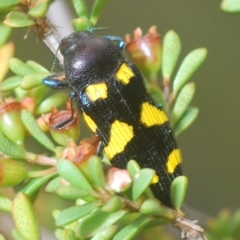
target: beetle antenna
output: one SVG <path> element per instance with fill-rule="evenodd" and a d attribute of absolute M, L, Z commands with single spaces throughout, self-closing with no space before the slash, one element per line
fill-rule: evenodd
<path fill-rule="evenodd" d="M 53 60 L 51 68 L 50 73 L 54 73 L 53 72 L 55 65 L 57 57 L 60 47 L 60 44 L 57 49 L 56 53 Z"/>
<path fill-rule="evenodd" d="M 97 28 L 91 27 L 93 28 L 89 28 L 85 31 L 88 31 L 92 33 L 95 31 L 108 30 L 111 28 L 107 27 L 95 27 Z"/>

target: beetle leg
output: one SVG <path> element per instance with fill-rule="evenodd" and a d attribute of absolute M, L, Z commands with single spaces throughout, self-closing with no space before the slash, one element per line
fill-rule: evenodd
<path fill-rule="evenodd" d="M 104 156 L 103 155 L 103 150 L 104 146 L 102 142 L 100 141 L 97 148 L 97 155 L 100 157 Z"/>
<path fill-rule="evenodd" d="M 62 129 L 72 121 L 73 121 L 74 117 L 74 110 L 73 103 L 74 99 L 76 96 L 77 95 L 76 92 L 72 91 L 69 96 L 70 101 L 70 105 L 71 115 L 69 118 L 62 122 L 61 122 L 55 126 L 54 125 L 54 130 L 58 130 Z"/>
<path fill-rule="evenodd" d="M 53 74 L 49 76 L 44 78 L 42 82 L 47 86 L 54 89 L 60 89 L 67 88 L 69 87 L 69 83 L 67 81 L 63 81 L 67 78 L 66 77 L 64 73 L 56 73 L 58 74 Z"/>

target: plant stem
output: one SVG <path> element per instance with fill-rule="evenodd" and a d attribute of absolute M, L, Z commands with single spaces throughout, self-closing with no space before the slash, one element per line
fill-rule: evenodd
<path fill-rule="evenodd" d="M 29 161 L 28 162 L 40 165 L 49 166 L 55 166 L 56 164 L 56 160 L 52 158 L 44 156 L 38 155 L 33 153 L 27 152 L 25 156 L 25 160 Z"/>
<path fill-rule="evenodd" d="M 28 178 L 35 178 L 45 176 L 47 175 L 56 173 L 56 168 L 54 167 L 49 168 L 44 170 L 38 171 L 28 171 Z"/>

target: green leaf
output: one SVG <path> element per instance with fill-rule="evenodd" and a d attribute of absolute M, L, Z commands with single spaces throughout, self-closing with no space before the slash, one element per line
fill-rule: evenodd
<path fill-rule="evenodd" d="M 117 224 L 119 227 L 119 229 L 121 229 L 126 226 L 130 224 L 138 219 L 142 216 L 142 212 L 141 214 L 138 210 L 138 212 L 127 212 L 122 218 L 118 220 Z"/>
<path fill-rule="evenodd" d="M 110 213 L 113 212 L 115 212 L 121 209 L 122 205 L 121 199 L 119 197 L 115 196 L 109 200 L 108 201 L 101 209 L 102 211 Z"/>
<path fill-rule="evenodd" d="M 50 74 L 47 73 L 32 73 L 25 75 L 21 83 L 21 86 L 20 87 L 24 90 L 28 90 L 41 85 L 42 83 L 43 78 L 47 76 L 48 75 Z"/>
<path fill-rule="evenodd" d="M 162 65 L 162 74 L 164 79 L 170 79 L 171 77 L 177 62 L 181 49 L 181 42 L 179 36 L 173 31 L 169 31 L 164 37 L 163 42 L 163 46 Z"/>
<path fill-rule="evenodd" d="M 55 147 L 51 140 L 49 139 L 45 133 L 41 130 L 36 121 L 34 117 L 26 110 L 22 110 L 21 114 L 22 120 L 25 126 L 34 138 L 42 145 L 47 149 L 53 152 L 55 151 Z"/>
<path fill-rule="evenodd" d="M 135 175 L 133 179 L 132 190 L 132 196 L 134 201 L 136 201 L 141 195 L 149 186 L 152 182 L 153 179 L 155 175 L 155 171 L 151 169 L 147 168 L 143 168 L 145 169 L 141 169 L 138 174 Z"/>
<path fill-rule="evenodd" d="M 5 238 L 1 233 L 0 236 L 0 240 L 5 240 Z"/>
<path fill-rule="evenodd" d="M 19 232 L 23 237 L 26 240 L 39 240 L 41 239 L 40 235 L 40 231 L 38 225 L 37 217 L 30 200 L 29 199 L 25 194 L 21 193 L 19 193 L 15 198 L 13 201 L 12 210 L 12 214 L 15 225 L 17 228 Z"/>
<path fill-rule="evenodd" d="M 51 179 L 57 173 L 52 173 L 54 174 L 45 175 L 47 176 L 40 177 L 33 179 L 29 180 L 28 182 L 24 184 L 23 188 L 20 189 L 21 191 L 22 192 L 26 194 L 26 195 L 32 199 L 35 197 L 35 193 L 37 193 L 43 185 Z"/>
<path fill-rule="evenodd" d="M 13 143 L 23 146 L 23 144 L 25 137 L 26 133 L 26 129 L 25 129 L 22 121 L 20 115 L 21 107 L 22 107 L 20 103 L 16 102 L 13 102 L 15 103 L 3 105 L 3 110 L 1 110 L 0 125 L 0 129 L 5 136 Z"/>
<path fill-rule="evenodd" d="M 90 18 L 90 22 L 91 21 L 93 25 L 97 25 L 96 24 L 103 10 L 108 2 L 108 0 L 95 0 L 91 10 Z"/>
<path fill-rule="evenodd" d="M 139 173 L 139 172 L 141 169 L 137 162 L 134 160 L 130 160 L 127 164 L 127 169 L 129 173 L 132 178 L 138 173 Z"/>
<path fill-rule="evenodd" d="M 17 75 L 21 77 L 23 77 L 28 74 L 33 73 L 34 73 L 34 70 L 32 69 L 23 62 L 20 60 L 16 58 L 11 58 L 9 62 L 9 67 L 13 73 L 14 72 Z"/>
<path fill-rule="evenodd" d="M 222 10 L 226 12 L 239 12 L 240 10 L 240 1 L 238 0 L 223 0 L 220 7 L 221 7 Z"/>
<path fill-rule="evenodd" d="M 122 210 L 112 213 L 107 213 L 100 210 L 98 210 L 93 212 L 89 215 L 82 219 L 77 227 L 76 232 L 77 236 L 84 238 L 93 236 L 100 233 L 105 229 L 109 228 L 111 226 L 123 216 L 126 212 L 127 211 Z"/>
<path fill-rule="evenodd" d="M 29 93 L 25 90 L 23 90 L 19 87 L 18 87 L 14 89 L 15 97 L 16 95 L 16 101 L 17 99 L 20 103 L 28 94 Z"/>
<path fill-rule="evenodd" d="M 140 232 L 142 228 L 148 224 L 151 220 L 149 217 L 143 216 L 139 218 L 139 219 L 125 227 L 114 236 L 113 240 L 131 240 Z"/>
<path fill-rule="evenodd" d="M 47 187 L 45 188 L 45 192 L 52 193 L 52 192 L 56 192 L 60 197 L 71 200 L 82 199 L 86 201 L 87 202 L 92 202 L 96 201 L 96 198 L 92 197 L 94 196 L 89 195 L 89 192 L 69 185 L 66 186 L 62 184 L 62 179 L 61 177 L 57 177 L 48 183 Z"/>
<path fill-rule="evenodd" d="M 10 212 L 11 210 L 12 205 L 12 201 L 1 193 L 0 194 L 0 210 L 6 212 Z"/>
<path fill-rule="evenodd" d="M 71 0 L 73 6 L 76 12 L 78 17 L 83 17 L 87 18 L 88 16 L 87 6 L 86 5 L 85 0 Z"/>
<path fill-rule="evenodd" d="M 157 218 L 154 220 L 153 220 L 147 224 L 146 228 L 159 227 L 162 225 L 164 225 L 171 224 L 171 223 L 175 218 L 176 217 L 172 214 L 170 215 L 169 213 L 169 217 L 171 218 L 166 217 L 162 218 Z"/>
<path fill-rule="evenodd" d="M 146 199 L 148 200 L 144 201 L 140 208 L 140 212 L 144 214 L 156 216 L 164 216 L 166 212 L 166 209 L 162 207 L 159 201 L 155 199 Z"/>
<path fill-rule="evenodd" d="M 3 81 L 0 85 L 0 90 L 1 92 L 10 91 L 20 86 L 22 79 L 22 77 L 16 76 L 12 76 L 14 77 L 10 77 Z"/>
<path fill-rule="evenodd" d="M 179 177 L 175 178 L 171 184 L 170 192 L 171 198 L 173 204 L 176 209 L 176 210 L 180 210 L 181 207 L 185 197 L 187 189 L 188 184 L 188 180 L 187 177 L 183 176 L 177 176 Z"/>
<path fill-rule="evenodd" d="M 14 240 L 25 240 L 16 228 L 13 228 L 12 233 L 11 231 L 11 235 L 12 235 Z"/>
<path fill-rule="evenodd" d="M 15 48 L 13 42 L 7 42 L 7 43 L 0 47 L 0 83 L 4 79 L 9 70 L 9 60 L 13 57 Z"/>
<path fill-rule="evenodd" d="M 3 24 L 0 24 L 0 30 L 1 34 L 0 41 L 0 47 L 7 41 L 12 31 L 12 28 L 9 27 Z M 1 8 L 2 0 L 0 3 L 0 10 Z M 7 0 L 6 0 L 6 2 L 10 2 Z"/>
<path fill-rule="evenodd" d="M 162 110 L 166 110 L 166 103 L 165 99 L 163 95 L 163 93 L 159 87 L 152 85 L 148 85 L 147 88 L 149 94 L 150 94 L 154 101 L 157 106 L 160 106 L 164 109 Z"/>
<path fill-rule="evenodd" d="M 10 7 L 17 5 L 20 1 L 21 0 L 1 0 L 0 3 L 0 9 L 2 9 Z"/>
<path fill-rule="evenodd" d="M 92 27 L 92 24 L 88 18 L 82 17 L 81 18 L 77 18 L 72 20 L 72 25 L 75 31 L 84 31 Z"/>
<path fill-rule="evenodd" d="M 95 235 L 95 236 L 90 239 L 92 240 L 112 240 L 114 235 L 116 232 L 118 228 L 118 227 L 114 225 L 110 226 L 108 228 L 104 229 L 99 233 Z"/>
<path fill-rule="evenodd" d="M 35 18 L 41 18 L 45 16 L 48 10 L 48 8 L 51 2 L 49 1 L 42 1 L 44 2 L 38 1 L 41 3 L 35 5 L 35 3 L 33 6 L 29 12 L 28 10 L 28 14 Z"/>
<path fill-rule="evenodd" d="M 236 210 L 233 215 L 232 218 L 231 228 L 232 235 L 237 239 L 239 237 L 240 233 L 240 210 Z"/>
<path fill-rule="evenodd" d="M 68 129 L 64 128 L 63 131 L 56 131 L 52 129 L 50 129 L 50 132 L 52 137 L 56 143 L 62 146 L 68 146 L 69 140 L 70 139 L 74 140 L 72 141 L 77 141 L 79 137 L 80 133 L 79 126 L 76 121 L 76 123 L 69 128 Z M 59 117 L 59 122 L 61 121 Z M 68 116 L 70 116 L 69 114 Z"/>
<path fill-rule="evenodd" d="M 93 190 L 90 184 L 80 170 L 71 162 L 67 160 L 61 159 L 57 161 L 57 169 L 60 175 L 73 186 L 91 192 L 93 192 Z"/>
<path fill-rule="evenodd" d="M 216 234 L 218 236 L 224 236 L 228 237 L 230 235 L 229 230 L 229 226 L 233 225 L 232 224 L 231 218 L 230 211 L 226 209 L 223 210 L 222 209 L 218 215 L 217 219 L 212 223 L 210 223 L 215 225 L 212 225 L 212 233 Z"/>
<path fill-rule="evenodd" d="M 40 104 L 37 108 L 35 112 L 38 116 L 38 114 L 46 113 L 50 112 L 53 106 L 55 107 L 59 107 L 63 105 L 63 104 L 67 102 L 68 98 L 68 94 L 67 93 L 59 92 L 60 93 L 53 94 L 49 97 L 42 101 Z"/>
<path fill-rule="evenodd" d="M 0 130 L 0 151 L 4 154 L 15 159 L 24 159 L 25 155 L 26 157 L 26 153 L 25 149 L 16 144 L 12 143 Z"/>
<path fill-rule="evenodd" d="M 50 88 L 45 85 L 41 84 L 43 85 L 39 85 L 39 86 L 32 89 L 26 92 L 29 94 L 27 95 L 35 99 L 37 105 L 38 104 L 42 103 L 42 101 L 45 101 L 47 93 L 49 92 Z M 67 95 L 68 94 L 63 94 L 63 96 Z M 42 113 L 38 113 L 39 115 Z M 35 114 L 37 115 L 36 111 Z M 26 90 L 21 90 L 24 91 Z"/>
<path fill-rule="evenodd" d="M 50 193 L 52 193 L 56 191 L 61 187 L 62 187 L 62 183 L 61 182 L 62 178 L 61 177 L 57 177 L 55 178 L 48 183 L 45 189 L 45 192 Z"/>
<path fill-rule="evenodd" d="M 172 113 L 172 121 L 173 125 L 181 118 L 183 114 L 187 109 L 194 95 L 195 91 L 195 85 L 192 81 L 191 83 L 186 84 L 181 90 L 178 96 L 174 105 Z"/>
<path fill-rule="evenodd" d="M 207 54 L 207 50 L 204 48 L 201 48 L 194 50 L 187 55 L 183 61 L 179 69 L 173 82 L 173 92 L 175 96 L 177 93 L 185 84 L 190 78 L 193 74 L 199 67 L 203 62 L 205 59 Z"/>
<path fill-rule="evenodd" d="M 56 221 L 57 218 L 61 211 L 57 209 L 55 209 L 52 211 L 52 215 L 55 221 Z"/>
<path fill-rule="evenodd" d="M 49 73 L 49 71 L 41 65 L 38 63 L 34 61 L 30 60 L 29 59 L 26 63 L 27 67 L 28 66 L 34 71 L 38 73 Z"/>
<path fill-rule="evenodd" d="M 63 210 L 58 216 L 56 220 L 56 224 L 57 226 L 61 226 L 69 224 L 87 215 L 97 208 L 99 204 L 98 202 L 92 202 L 94 203 L 89 203 L 78 206 L 74 206 Z"/>
<path fill-rule="evenodd" d="M 69 229 L 56 229 L 55 231 L 55 235 L 58 240 L 78 240 L 80 239 L 76 237 L 74 231 L 73 231 Z"/>
<path fill-rule="evenodd" d="M 17 27 L 25 27 L 30 26 L 35 24 L 33 20 L 29 18 L 28 14 L 25 13 L 20 11 L 13 11 L 9 13 L 8 13 L 5 20 L 4 19 L 4 24 L 8 25 L 7 26 L 19 28 Z"/>
<path fill-rule="evenodd" d="M 187 109 L 181 118 L 174 126 L 174 130 L 175 136 L 177 136 L 185 130 L 193 123 L 197 116 L 199 112 L 199 110 L 197 108 L 193 107 Z"/>
<path fill-rule="evenodd" d="M 106 185 L 104 171 L 103 173 L 103 168 L 100 158 L 96 156 L 92 156 L 89 160 L 88 163 L 89 170 L 91 175 L 91 178 L 95 186 L 101 189 L 104 189 Z"/>
<path fill-rule="evenodd" d="M 96 198 L 92 197 L 94 196 L 89 195 L 89 193 L 88 191 L 77 188 L 70 185 L 68 186 L 63 186 L 57 189 L 56 192 L 60 197 L 70 200 L 82 199 L 88 202 L 91 202 L 96 201 Z"/>

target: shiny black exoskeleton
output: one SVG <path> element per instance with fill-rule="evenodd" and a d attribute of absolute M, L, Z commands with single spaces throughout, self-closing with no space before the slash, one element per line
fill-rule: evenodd
<path fill-rule="evenodd" d="M 141 167 L 148 167 L 156 170 L 156 177 L 151 187 L 155 196 L 166 205 L 172 207 L 170 196 L 170 187 L 172 180 L 181 174 L 181 155 L 166 116 L 162 110 L 156 107 L 152 99 L 145 89 L 143 78 L 141 73 L 133 63 L 126 61 L 122 54 L 125 44 L 122 38 L 115 36 L 95 36 L 91 29 L 90 31 L 76 32 L 64 38 L 61 42 L 59 47 L 64 59 L 64 73 L 66 81 L 57 80 L 60 74 L 54 74 L 44 79 L 43 83 L 48 86 L 56 89 L 63 88 L 70 88 L 72 91 L 70 95 L 71 103 L 76 99 L 80 109 L 87 124 L 90 128 L 100 139 L 101 143 L 101 147 L 111 161 L 112 165 L 121 168 L 125 168 L 129 160 L 133 159 L 137 161 Z M 56 128 L 62 128 L 73 119 L 70 119 L 56 126 Z"/>

